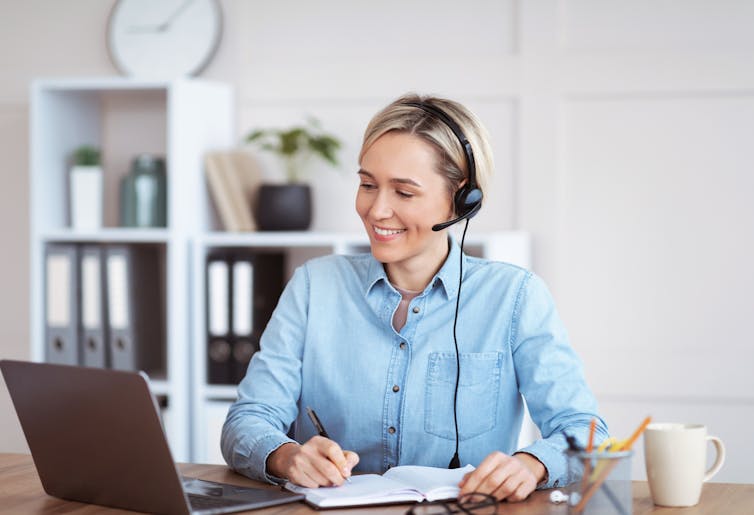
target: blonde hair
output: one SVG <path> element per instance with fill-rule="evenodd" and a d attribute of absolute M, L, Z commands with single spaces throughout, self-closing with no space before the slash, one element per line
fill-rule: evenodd
<path fill-rule="evenodd" d="M 458 139 L 453 132 L 440 118 L 417 107 L 406 104 L 411 102 L 428 104 L 446 113 L 459 127 L 470 143 L 475 161 L 475 175 L 477 186 L 484 193 L 493 169 L 493 158 L 486 129 L 472 112 L 459 103 L 447 99 L 430 96 L 422 96 L 412 93 L 401 96 L 375 115 L 366 128 L 359 157 L 359 162 L 375 141 L 388 132 L 402 132 L 416 136 L 428 143 L 436 150 L 437 162 L 437 172 L 446 179 L 449 192 L 453 195 L 460 187 L 462 182 L 468 179 L 468 167 L 465 153 Z"/>

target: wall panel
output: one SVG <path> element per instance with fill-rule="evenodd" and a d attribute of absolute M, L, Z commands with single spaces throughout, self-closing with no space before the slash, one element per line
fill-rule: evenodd
<path fill-rule="evenodd" d="M 564 45 L 571 51 L 594 51 L 602 53 L 639 52 L 650 52 L 660 50 L 672 50 L 681 52 L 740 49 L 754 49 L 754 33 L 751 29 L 751 21 L 754 16 L 754 3 L 738 0 L 634 0 L 628 2 L 621 0 L 561 0 Z"/>
<path fill-rule="evenodd" d="M 3 240 L 3 250 L 0 262 L 0 284 L 2 288 L 0 299 L 0 359 L 11 359 L 28 360 L 30 356 L 29 333 L 29 267 L 28 262 L 29 234 L 28 201 L 29 195 L 28 166 L 28 110 L 24 107 L 0 105 L 0 153 L 4 158 L 0 173 L 3 185 L 0 189 L 0 234 Z M 0 448 L 0 452 L 28 452 L 28 448 L 4 381 L 0 381 Z"/>
<path fill-rule="evenodd" d="M 749 170 L 754 151 L 746 141 L 754 129 L 754 96 L 699 98 L 631 98 L 569 102 L 565 112 L 565 152 L 562 176 L 563 214 L 560 227 L 565 243 L 560 279 L 563 286 L 560 296 L 577 348 L 582 351 L 596 390 L 606 394 L 666 395 L 702 399 L 708 396 L 753 399 L 754 377 L 748 371 L 754 355 L 751 337 L 740 333 L 754 314 L 749 296 L 754 286 L 754 204 L 754 177 Z M 710 362 L 725 361 L 725 373 L 710 369 Z"/>

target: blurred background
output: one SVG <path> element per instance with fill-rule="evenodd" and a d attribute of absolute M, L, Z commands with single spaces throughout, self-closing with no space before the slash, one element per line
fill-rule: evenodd
<path fill-rule="evenodd" d="M 340 0 L 220 0 L 223 22 L 219 48 L 199 77 L 233 86 L 235 137 L 240 141 L 252 128 L 290 125 L 312 115 L 343 141 L 341 172 L 321 171 L 310 176 L 316 205 L 311 230 L 357 232 L 361 224 L 353 209 L 358 151 L 365 124 L 379 108 L 406 91 L 438 94 L 458 100 L 473 109 L 491 133 L 497 174 L 481 214 L 470 224 L 470 231 L 523 230 L 532 235 L 532 269 L 548 282 L 612 433 L 624 437 L 648 414 L 656 420 L 703 423 L 726 443 L 729 458 L 715 481 L 754 482 L 754 446 L 749 430 L 754 421 L 754 339 L 752 335 L 754 275 L 754 3 L 744 0 L 468 0 L 464 2 L 432 0 L 364 2 Z M 109 55 L 106 36 L 113 0 L 0 0 L 0 153 L 5 161 L 0 173 L 0 357 L 30 359 L 30 259 L 29 106 L 31 81 L 39 78 L 120 76 Z M 29 452 L 4 385 L 0 387 L 0 452 Z M 640 447 L 633 475 L 644 477 Z"/>

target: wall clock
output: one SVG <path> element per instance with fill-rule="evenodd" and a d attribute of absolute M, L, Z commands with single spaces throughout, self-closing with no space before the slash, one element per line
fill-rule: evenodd
<path fill-rule="evenodd" d="M 113 62 L 120 72 L 126 75 L 142 78 L 171 79 L 176 77 L 196 75 L 206 67 L 218 48 L 222 30 L 222 16 L 217 0 L 118 0 L 112 10 L 108 21 L 107 40 L 109 53 Z"/>

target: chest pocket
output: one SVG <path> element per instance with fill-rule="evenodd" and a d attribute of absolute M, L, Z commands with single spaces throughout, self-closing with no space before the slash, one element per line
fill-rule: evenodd
<path fill-rule="evenodd" d="M 477 436 L 493 429 L 496 425 L 503 353 L 460 353 L 459 357 L 461 370 L 458 391 L 457 411 L 458 417 L 459 439 L 464 440 Z M 444 438 L 455 440 L 455 431 L 453 409 L 456 374 L 456 357 L 454 353 L 432 353 L 429 357 L 425 402 L 425 432 Z"/>

